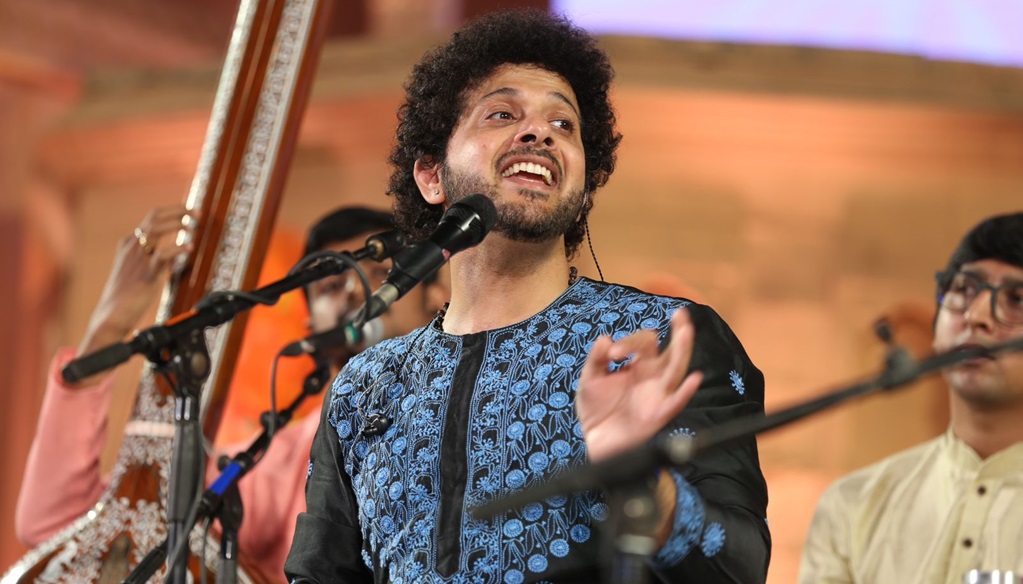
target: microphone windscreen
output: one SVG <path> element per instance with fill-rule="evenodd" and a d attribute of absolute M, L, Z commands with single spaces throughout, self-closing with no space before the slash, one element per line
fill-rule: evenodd
<path fill-rule="evenodd" d="M 496 221 L 497 213 L 496 207 L 491 199 L 480 193 L 476 193 L 469 196 L 459 202 L 469 207 L 477 213 L 482 221 L 484 234 L 488 233 L 493 227 Z"/>

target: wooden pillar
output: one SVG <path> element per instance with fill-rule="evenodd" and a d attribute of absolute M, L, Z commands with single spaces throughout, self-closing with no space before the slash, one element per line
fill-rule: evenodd
<path fill-rule="evenodd" d="M 14 508 L 18 498 L 23 471 L 32 440 L 45 386 L 44 377 L 48 363 L 49 338 L 54 314 L 57 310 L 57 287 L 60 281 L 59 266 L 33 218 L 21 213 L 0 213 L 0 265 L 6 285 L 0 287 L 0 322 L 4 323 L 4 334 L 0 335 L 0 387 L 4 388 L 4 404 L 0 434 L 0 466 L 3 470 L 0 486 L 0 523 L 4 531 L 0 537 L 0 569 L 5 569 L 25 551 L 14 535 Z"/>
<path fill-rule="evenodd" d="M 0 290 L 0 385 L 3 393 L 3 406 L 0 413 L 0 572 L 25 552 L 14 533 L 14 510 L 43 392 L 43 376 L 46 358 L 43 354 L 50 316 L 57 310 L 52 293 L 59 262 L 58 255 L 44 243 L 44 231 L 38 224 L 45 214 L 37 212 L 46 206 L 30 196 L 30 187 L 37 183 L 34 177 L 34 148 L 41 133 L 67 106 L 77 93 L 77 81 L 71 76 L 10 53 L 0 52 L 0 140 L 0 277 L 3 281 Z"/>
<path fill-rule="evenodd" d="M 0 335 L 0 386 L 4 387 L 4 420 L 0 427 L 0 466 L 3 470 L 3 478 L 0 482 L 0 522 L 4 531 L 0 539 L 0 565 L 8 566 L 23 549 L 17 542 L 13 534 L 14 516 L 14 503 L 17 499 L 21 476 L 33 432 L 32 427 L 37 414 L 39 392 L 25 375 L 24 354 L 37 342 L 37 338 L 27 338 L 21 322 L 20 287 L 23 265 L 24 219 L 17 214 L 9 212 L 0 213 L 0 267 L 6 284 L 0 287 L 0 322 L 5 322 L 5 334 Z"/>

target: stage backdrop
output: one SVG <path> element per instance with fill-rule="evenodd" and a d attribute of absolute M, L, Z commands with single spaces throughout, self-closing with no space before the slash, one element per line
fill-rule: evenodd
<path fill-rule="evenodd" d="M 619 71 L 614 96 L 624 137 L 617 172 L 597 197 L 591 224 L 595 252 L 607 279 L 695 296 L 714 307 L 728 320 L 767 379 L 767 409 L 777 409 L 878 369 L 885 349 L 871 334 L 873 321 L 891 314 L 900 340 L 919 352 L 927 351 L 933 275 L 965 229 L 986 214 L 1020 207 L 1023 178 L 1023 76 L 1019 70 L 920 60 L 912 57 L 820 49 L 727 45 L 606 36 L 603 41 Z M 150 207 L 182 201 L 194 169 L 218 72 L 213 64 L 164 76 L 124 70 L 95 78 L 80 103 L 33 149 L 33 168 L 56 212 L 39 214 L 32 224 L 47 233 L 64 224 L 71 236 L 48 240 L 55 257 L 74 257 L 41 286 L 52 299 L 37 326 L 40 355 L 78 340 L 100 291 L 117 238 L 130 231 Z M 306 225 L 331 208 L 352 203 L 388 206 L 384 192 L 401 83 L 411 65 L 437 38 L 406 38 L 396 42 L 355 41 L 331 45 L 325 53 L 281 211 L 274 265 L 288 266 Z M 906 391 L 848 406 L 762 438 L 761 454 L 771 491 L 770 520 L 775 543 L 770 582 L 794 582 L 799 550 L 817 497 L 828 482 L 845 472 L 940 432 L 947 421 L 941 381 L 933 380 Z M 255 364 L 245 364 L 239 382 L 237 438 L 263 405 L 268 373 L 265 352 L 301 333 L 294 323 L 301 310 L 298 296 L 281 307 L 285 311 L 250 329 Z M 120 371 L 111 438 L 117 441 L 137 374 L 138 362 Z M 5 469 L 6 492 L 15 492 L 21 469 L 14 460 Z M 40 366 L 34 385 L 18 389 L 40 401 L 44 374 Z M 585 275 L 597 276 L 586 248 L 575 261 Z M 19 424 L 23 444 L 32 427 Z"/>

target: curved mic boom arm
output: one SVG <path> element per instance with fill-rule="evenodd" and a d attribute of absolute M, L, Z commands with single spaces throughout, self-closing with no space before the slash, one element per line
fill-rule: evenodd
<path fill-rule="evenodd" d="M 182 340 L 203 329 L 218 326 L 228 322 L 240 313 L 258 304 L 273 305 L 285 293 L 320 279 L 343 272 L 360 259 L 371 257 L 377 250 L 377 244 L 373 243 L 351 253 L 320 252 L 322 257 L 310 266 L 250 292 L 225 291 L 213 293 L 203 298 L 192 311 L 176 317 L 161 325 L 157 325 L 138 332 L 128 342 L 118 342 L 73 360 L 61 370 L 65 382 L 72 383 L 109 369 L 127 360 L 134 354 L 142 354 L 155 363 L 163 363 L 159 356 L 164 350 L 171 349 Z"/>

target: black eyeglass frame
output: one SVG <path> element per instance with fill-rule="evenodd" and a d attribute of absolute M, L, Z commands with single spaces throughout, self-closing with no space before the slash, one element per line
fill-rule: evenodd
<path fill-rule="evenodd" d="M 998 298 L 1002 290 L 1006 290 L 1014 288 L 1023 288 L 1023 282 L 1014 281 L 1004 282 L 997 286 L 989 284 L 981 279 L 975 274 L 958 270 L 945 270 L 936 272 L 935 276 L 937 283 L 937 301 L 939 308 L 948 310 L 957 314 L 964 314 L 976 298 L 986 290 L 990 290 L 991 313 L 995 321 L 1004 326 L 1014 328 L 1023 326 L 1023 318 L 1018 322 L 1008 322 L 1002 317 L 998 307 Z M 967 300 L 962 309 L 956 309 L 946 306 L 944 301 L 953 280 L 960 275 L 964 276 L 976 283 L 977 291 L 973 298 Z"/>

